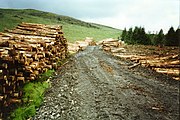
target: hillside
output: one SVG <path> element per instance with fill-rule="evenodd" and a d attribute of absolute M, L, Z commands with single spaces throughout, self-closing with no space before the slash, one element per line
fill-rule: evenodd
<path fill-rule="evenodd" d="M 115 29 L 107 26 L 91 23 L 84 22 L 71 17 L 59 15 L 47 12 L 39 11 L 40 10 L 26 9 L 0 9 L 0 23 L 1 21 L 0 27 L 0 31 L 2 31 L 7 28 L 10 29 L 16 26 L 20 23 L 23 22 L 39 23 L 44 24 L 59 24 L 63 25 L 63 30 L 68 40 L 72 42 L 78 40 L 82 40 L 86 38 L 84 37 L 93 37 L 96 41 L 107 38 L 116 38 L 120 35 L 121 31 L 122 30 Z"/>

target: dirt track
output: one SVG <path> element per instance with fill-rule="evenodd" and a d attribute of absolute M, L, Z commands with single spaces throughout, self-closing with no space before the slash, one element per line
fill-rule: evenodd
<path fill-rule="evenodd" d="M 33 118 L 36 120 L 52 120 L 50 119 L 59 120 L 126 120 L 179 120 L 179 81 L 175 81 L 168 77 L 154 72 L 146 68 L 138 67 L 131 69 L 127 68 L 133 64 L 130 62 L 126 61 L 115 58 L 96 47 L 91 46 L 84 51 L 80 52 L 70 59 L 69 63 L 64 66 L 57 72 L 58 74 L 52 81 L 52 86 L 47 92 L 44 101 L 43 105 L 37 110 L 37 115 Z"/>

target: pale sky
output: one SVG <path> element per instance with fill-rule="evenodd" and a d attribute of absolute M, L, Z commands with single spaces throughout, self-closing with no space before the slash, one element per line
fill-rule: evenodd
<path fill-rule="evenodd" d="M 176 30 L 179 25 L 180 21 L 179 18 L 180 10 L 179 5 L 180 7 L 180 0 L 0 0 L 0 8 L 28 8 L 41 10 L 51 12 L 62 15 L 70 16 L 81 20 L 90 22 L 102 24 L 110 26 L 121 29 L 137 26 L 145 27 L 146 31 L 159 31 L 161 28 L 166 32 L 172 25 Z"/>

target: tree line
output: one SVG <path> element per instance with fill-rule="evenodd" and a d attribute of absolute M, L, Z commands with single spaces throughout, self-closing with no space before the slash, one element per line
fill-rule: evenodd
<path fill-rule="evenodd" d="M 172 46 L 176 46 L 180 45 L 179 42 L 180 44 L 180 29 L 177 29 L 176 32 L 172 26 L 170 29 L 169 29 L 167 34 L 164 34 L 162 29 L 157 33 L 147 33 L 145 32 L 145 28 L 141 27 L 137 27 L 137 26 L 133 29 L 134 28 L 129 28 L 129 30 L 124 29 L 121 36 L 121 40 L 128 44 L 135 44 L 152 45 L 161 45 Z"/>

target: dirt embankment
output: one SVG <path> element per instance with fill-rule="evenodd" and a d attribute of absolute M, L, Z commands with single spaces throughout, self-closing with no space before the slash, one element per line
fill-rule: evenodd
<path fill-rule="evenodd" d="M 47 92 L 44 101 L 43 105 L 37 110 L 37 115 L 32 119 L 37 120 L 48 120 L 52 119 L 57 120 L 179 120 L 179 81 L 175 81 L 168 77 L 139 66 L 135 68 L 129 69 L 129 66 L 133 65 L 133 63 L 115 58 L 99 49 L 99 47 L 95 47 L 91 46 L 85 50 L 78 53 L 70 59 L 69 63 L 64 66 L 57 72 L 58 74 L 52 81 L 52 86 Z"/>

